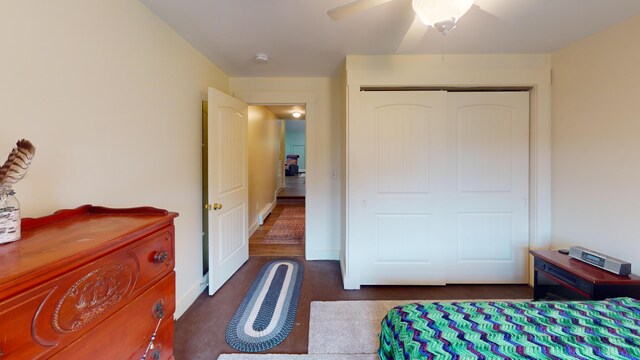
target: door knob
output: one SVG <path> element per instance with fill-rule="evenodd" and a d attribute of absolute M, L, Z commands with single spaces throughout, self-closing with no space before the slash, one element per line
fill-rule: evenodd
<path fill-rule="evenodd" d="M 213 205 L 211 204 L 205 204 L 205 209 L 209 210 L 209 211 L 222 209 L 222 204 L 214 203 Z"/>

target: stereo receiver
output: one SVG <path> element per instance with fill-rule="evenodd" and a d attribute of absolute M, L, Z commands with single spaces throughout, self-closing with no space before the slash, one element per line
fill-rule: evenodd
<path fill-rule="evenodd" d="M 631 264 L 627 262 L 601 253 L 579 246 L 571 246 L 569 252 L 569 256 L 571 257 L 589 264 L 603 269 L 618 275 L 629 275 L 631 272 Z"/>

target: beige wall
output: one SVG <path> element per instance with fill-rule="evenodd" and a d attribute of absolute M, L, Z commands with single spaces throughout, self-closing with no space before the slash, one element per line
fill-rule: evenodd
<path fill-rule="evenodd" d="M 557 248 L 573 245 L 582 245 L 632 262 L 635 274 L 640 266 L 640 231 L 638 225 L 640 213 L 640 112 L 637 108 L 640 103 L 640 47 L 637 42 L 640 31 L 640 16 L 632 19 L 552 54 L 553 88 L 553 157 L 552 180 L 553 246 Z"/>
<path fill-rule="evenodd" d="M 341 214 L 340 199 L 340 160 L 341 152 L 340 131 L 341 122 L 340 105 L 341 97 L 340 80 L 332 78 L 230 78 L 230 89 L 235 96 L 251 104 L 292 104 L 308 102 L 306 107 L 307 115 L 306 213 L 307 217 L 306 240 L 306 255 L 308 259 L 338 259 L 340 246 L 340 218 Z"/>
<path fill-rule="evenodd" d="M 69 208 L 88 203 L 117 207 L 148 205 L 179 212 L 176 222 L 176 259 L 178 315 L 188 307 L 198 294 L 202 268 L 201 253 L 201 188 L 200 171 L 201 102 L 209 85 L 226 92 L 229 81 L 223 72 L 207 60 L 139 2 L 127 0 L 28 0 L 2 0 L 0 4 L 0 98 L 0 153 L 8 153 L 18 138 L 27 138 L 37 146 L 37 153 L 28 175 L 15 188 L 25 216 L 41 216 L 60 208 Z"/>
<path fill-rule="evenodd" d="M 275 205 L 275 192 L 279 189 L 277 169 L 280 158 L 281 134 L 284 120 L 278 120 L 276 116 L 264 106 L 249 106 L 248 125 L 249 188 L 249 217 L 250 235 L 258 226 L 258 214 L 267 206 Z"/>

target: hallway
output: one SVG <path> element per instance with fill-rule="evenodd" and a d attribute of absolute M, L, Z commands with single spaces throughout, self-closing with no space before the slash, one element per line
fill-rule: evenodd
<path fill-rule="evenodd" d="M 305 246 L 304 235 L 301 244 L 268 244 L 264 242 L 269 232 L 273 227 L 276 222 L 286 208 L 304 208 L 304 197 L 301 202 L 294 197 L 286 200 L 288 201 L 296 201 L 299 203 L 292 203 L 282 204 L 279 198 L 278 203 L 271 214 L 267 217 L 264 224 L 258 228 L 254 234 L 250 237 L 249 244 L 249 256 L 305 256 Z"/>
<path fill-rule="evenodd" d="M 305 173 L 299 173 L 298 175 L 292 176 L 286 176 L 285 179 L 286 186 L 283 190 L 278 193 L 278 199 L 296 197 L 300 197 L 304 198 L 306 193 L 305 184 L 306 186 L 306 177 Z"/>

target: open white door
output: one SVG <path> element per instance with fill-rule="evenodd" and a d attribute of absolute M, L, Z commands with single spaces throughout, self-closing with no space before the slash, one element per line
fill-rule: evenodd
<path fill-rule="evenodd" d="M 212 88 L 208 89 L 208 201 L 207 205 L 209 216 L 209 295 L 213 295 L 248 259 L 248 172 L 247 139 L 248 105 L 241 101 Z"/>

